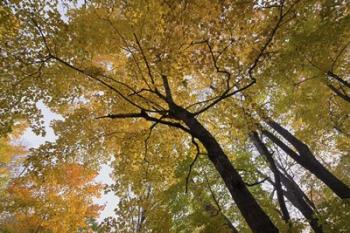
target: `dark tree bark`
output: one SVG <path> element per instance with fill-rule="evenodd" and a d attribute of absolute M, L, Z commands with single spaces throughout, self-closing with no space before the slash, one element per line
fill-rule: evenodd
<path fill-rule="evenodd" d="M 328 71 L 327 74 L 329 78 L 335 80 L 340 85 L 338 89 L 335 85 L 334 86 L 330 80 L 327 84 L 327 85 L 336 95 L 340 97 L 344 100 L 350 103 L 350 97 L 349 95 L 344 88 L 348 88 L 350 91 L 350 83 L 332 72 L 333 71 Z"/>
<path fill-rule="evenodd" d="M 311 227 L 315 233 L 323 233 L 322 227 L 319 223 L 314 211 L 315 206 L 312 202 L 307 196 L 300 188 L 298 184 L 289 175 L 281 173 L 277 167 L 271 153 L 269 151 L 266 146 L 261 140 L 256 132 L 253 132 L 250 136 L 253 142 L 261 155 L 265 156 L 269 163 L 275 179 L 273 183 L 270 179 L 269 182 L 275 187 L 279 201 L 281 207 L 281 198 L 279 197 L 281 194 L 287 198 L 303 215 L 308 221 Z M 282 183 L 286 190 L 282 190 Z M 285 208 L 284 198 L 282 204 Z M 282 213 L 283 215 L 282 206 L 281 208 Z"/>
<path fill-rule="evenodd" d="M 350 88 L 350 83 L 347 81 L 341 78 L 341 77 L 330 71 L 329 72 L 328 70 L 327 75 L 330 77 L 334 79 L 340 83 L 341 84 L 348 88 Z"/>
<path fill-rule="evenodd" d="M 179 120 L 183 121 L 188 128 L 192 136 L 198 139 L 203 145 L 207 151 L 209 158 L 224 181 L 224 182 L 237 206 L 251 229 L 255 233 L 274 233 L 279 231 L 267 215 L 259 205 L 253 196 L 246 187 L 239 173 L 233 166 L 221 147 L 214 137 L 210 133 L 190 112 L 172 103 L 170 108 L 171 116 Z"/>
<path fill-rule="evenodd" d="M 330 83 L 328 83 L 327 86 L 338 96 L 349 103 L 350 103 L 350 96 L 345 93 L 344 93 L 341 91 L 336 87 Z"/>
<path fill-rule="evenodd" d="M 338 196 L 343 199 L 350 198 L 350 188 L 341 181 L 330 172 L 315 158 L 309 147 L 293 135 L 286 129 L 277 123 L 271 120 L 265 122 L 271 127 L 290 143 L 294 147 L 298 153 L 297 153 L 283 142 L 277 137 L 273 134 L 267 130 L 263 130 L 263 133 L 273 142 L 277 145 L 288 155 L 299 164 L 309 171 L 322 181 Z"/>
<path fill-rule="evenodd" d="M 316 216 L 314 204 L 310 201 L 306 195 L 295 182 L 294 180 L 287 176 L 282 173 L 280 173 L 281 180 L 286 190 L 283 192 L 286 197 L 302 214 L 308 221 L 311 227 L 315 233 L 323 233 L 322 225 L 320 225 L 319 221 Z"/>
<path fill-rule="evenodd" d="M 279 205 L 281 210 L 282 216 L 284 221 L 288 224 L 290 223 L 290 217 L 284 198 L 283 191 L 281 183 L 280 174 L 271 153 L 269 151 L 265 145 L 261 140 L 259 137 L 258 133 L 254 131 L 255 132 L 251 132 L 250 137 L 253 143 L 261 155 L 265 157 L 265 158 L 269 164 L 269 166 L 274 175 L 274 181 L 277 194 L 277 197 Z"/>
<path fill-rule="evenodd" d="M 312 207 L 311 208 L 316 210 L 316 207 L 312 200 L 309 199 L 309 198 L 299 186 L 294 180 L 295 179 L 291 176 L 283 169 L 283 171 L 279 170 L 282 184 L 286 187 L 290 187 L 289 190 L 293 190 L 293 193 L 297 193 L 296 195 L 306 202 L 308 206 Z"/>
<path fill-rule="evenodd" d="M 291 203 L 294 207 L 298 209 L 308 222 L 310 226 L 313 230 L 316 233 L 323 233 L 323 229 L 322 226 L 316 216 L 316 209 L 314 204 L 300 188 L 298 184 L 289 176 L 285 174 L 281 173 L 280 169 L 278 171 L 280 174 L 281 182 L 286 189 L 287 190 L 283 190 L 283 194 Z M 267 180 L 276 188 L 276 183 L 269 179 Z"/>

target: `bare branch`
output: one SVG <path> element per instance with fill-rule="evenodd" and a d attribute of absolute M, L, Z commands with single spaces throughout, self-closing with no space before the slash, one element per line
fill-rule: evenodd
<path fill-rule="evenodd" d="M 266 50 L 273 40 L 277 31 L 281 24 L 286 14 L 287 13 L 283 14 L 283 10 L 284 2 L 283 0 L 281 1 L 280 10 L 280 15 L 278 20 L 270 35 L 260 50 L 260 52 L 255 59 L 249 69 L 248 72 L 249 77 L 253 80 L 255 80 L 255 77 L 253 77 L 253 72 L 254 70 L 257 66 Z"/>
<path fill-rule="evenodd" d="M 350 43 L 350 41 L 348 41 L 341 49 L 338 53 L 334 59 L 334 60 L 330 68 L 330 71 L 328 72 L 333 72 L 334 67 L 336 64 L 338 60 L 343 53 L 346 49 Z"/>
<path fill-rule="evenodd" d="M 278 20 L 270 35 L 265 43 L 261 49 L 260 52 L 254 60 L 252 64 L 248 70 L 248 74 L 251 80 L 251 82 L 246 85 L 245 86 L 234 91 L 232 91 L 233 87 L 230 87 L 223 92 L 220 96 L 212 98 L 215 99 L 210 104 L 194 113 L 194 115 L 198 115 L 204 112 L 217 104 L 221 101 L 229 97 L 234 95 L 247 89 L 256 83 L 256 79 L 254 78 L 253 73 L 254 70 L 258 65 L 260 61 L 266 50 L 273 40 L 277 31 L 281 25 L 282 22 L 284 18 L 298 1 L 296 1 L 284 14 L 283 10 L 284 6 L 284 1 L 282 0 L 281 2 L 280 11 L 280 15 Z M 225 73 L 226 75 L 230 74 L 229 72 L 224 70 L 220 70 L 216 63 L 217 59 L 213 55 L 210 45 L 207 40 L 205 41 L 204 41 L 208 46 L 211 52 L 214 63 L 214 65 L 216 68 L 218 72 Z M 193 106 L 197 104 L 196 102 L 195 104 L 189 106 Z M 202 41 L 199 43 L 203 43 Z"/>
<path fill-rule="evenodd" d="M 51 50 L 49 46 L 48 45 L 46 38 L 44 35 L 44 34 L 41 28 L 35 19 L 31 17 L 30 19 L 34 25 L 37 29 L 42 39 L 47 50 L 49 55 L 51 54 Z"/>
<path fill-rule="evenodd" d="M 197 153 L 196 154 L 194 159 L 191 163 L 189 169 L 189 171 L 186 178 L 185 189 L 185 193 L 188 193 L 188 185 L 192 170 L 193 167 L 196 161 L 198 160 L 200 153 L 199 145 L 198 144 L 192 136 L 192 143 L 195 145 Z"/>
<path fill-rule="evenodd" d="M 110 118 L 111 119 L 118 119 L 135 118 L 142 118 L 145 116 L 141 113 L 128 113 L 124 114 L 110 114 L 105 116 L 101 116 L 94 119 Z"/>
<path fill-rule="evenodd" d="M 125 50 L 129 53 L 130 53 L 135 64 L 140 73 L 141 77 L 141 78 L 145 84 L 146 84 L 149 89 L 152 89 L 148 82 L 144 76 L 142 71 L 139 65 L 135 55 L 131 48 L 130 50 L 130 46 L 129 44 L 125 38 L 117 28 L 113 25 L 112 21 L 108 18 L 100 18 L 103 20 L 107 21 L 112 28 L 121 39 L 125 45 L 127 47 L 123 50 Z"/>
<path fill-rule="evenodd" d="M 86 71 L 74 66 L 74 65 L 71 64 L 56 56 L 51 54 L 50 57 L 62 64 L 88 77 L 88 78 L 98 82 L 99 83 L 113 91 L 123 99 L 127 102 L 141 110 L 146 110 L 145 108 L 134 102 L 127 97 L 117 89 L 111 85 L 104 81 L 86 72 Z M 122 82 L 117 81 L 119 82 L 117 83 L 122 83 Z M 123 83 L 125 85 L 123 86 L 127 85 Z M 151 111 L 149 110 L 148 110 L 146 111 Z"/>
<path fill-rule="evenodd" d="M 263 183 L 269 179 L 269 177 L 265 177 L 265 178 L 259 181 L 257 181 L 253 183 L 246 183 L 245 181 L 245 185 L 251 187 L 262 184 Z"/>
<path fill-rule="evenodd" d="M 345 80 L 341 78 L 337 75 L 330 71 L 328 71 L 327 74 L 329 77 L 333 78 L 345 86 L 349 88 L 350 88 L 350 83 Z"/>
<path fill-rule="evenodd" d="M 107 118 L 114 119 L 118 119 L 137 118 L 142 118 L 146 120 L 166 125 L 172 127 L 180 129 L 188 133 L 190 133 L 190 130 L 179 123 L 178 122 L 174 122 L 163 120 L 161 119 L 165 117 L 166 116 L 163 116 L 160 118 L 159 119 L 151 116 L 147 114 L 145 110 L 141 110 L 141 112 L 139 113 L 112 114 L 109 114 L 105 116 L 98 117 L 95 119 Z"/>
<path fill-rule="evenodd" d="M 137 39 L 137 35 L 134 33 L 133 32 L 134 37 L 139 48 L 144 61 L 148 71 L 149 76 L 151 80 L 151 82 L 155 87 L 155 84 L 154 77 L 152 73 L 151 68 L 145 54 L 143 49 L 138 38 Z"/>
<path fill-rule="evenodd" d="M 207 174 L 204 170 L 204 177 L 206 181 L 207 186 L 211 194 L 213 200 L 218 209 L 218 213 L 223 211 L 222 210 L 222 209 L 217 198 L 216 197 L 214 192 L 211 187 L 209 180 L 207 176 Z"/>
<path fill-rule="evenodd" d="M 198 115 L 204 112 L 217 104 L 223 100 L 234 95 L 247 89 L 252 86 L 252 85 L 256 83 L 256 81 L 254 78 L 250 83 L 245 86 L 234 91 L 230 93 L 228 92 L 231 90 L 227 90 L 220 96 L 211 103 L 205 107 L 199 110 L 192 115 Z"/>
<path fill-rule="evenodd" d="M 225 69 L 220 68 L 218 65 L 218 59 L 222 53 L 217 57 L 215 57 L 214 53 L 210 44 L 208 40 L 206 40 L 206 44 L 209 49 L 213 62 L 215 68 L 218 73 L 221 73 L 225 75 L 227 79 L 226 80 L 226 87 L 228 91 L 230 88 L 230 84 L 229 82 L 231 78 L 231 73 Z"/>

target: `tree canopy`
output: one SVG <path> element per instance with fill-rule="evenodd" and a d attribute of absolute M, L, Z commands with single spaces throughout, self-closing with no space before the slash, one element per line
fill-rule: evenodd
<path fill-rule="evenodd" d="M 346 0 L 173 0 L 94 0 L 90 1 L 46 0 L 5 0 L 0 3 L 0 91 L 0 170 L 1 180 L 0 231 L 13 233 L 26 232 L 56 233 L 61 232 L 252 232 L 256 233 L 291 232 L 350 232 L 350 226 L 350 72 L 350 3 Z M 52 124 L 57 140 L 26 151 L 13 144 L 13 138 L 29 126 L 37 135 L 46 135 L 41 111 L 36 105 L 40 101 L 64 118 Z M 119 199 L 115 214 L 101 221 L 96 221 L 103 207 L 93 203 L 103 189 L 116 195 Z M 103 186 L 94 180 L 101 166 L 111 162 L 113 185 Z M 25 154 L 15 166 L 23 168 L 21 173 L 11 172 L 12 162 L 21 154 Z"/>

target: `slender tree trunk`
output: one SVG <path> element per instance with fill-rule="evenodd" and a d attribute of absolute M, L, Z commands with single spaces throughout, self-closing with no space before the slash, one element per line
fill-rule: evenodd
<path fill-rule="evenodd" d="M 136 228 L 136 232 L 139 233 L 141 232 L 143 225 L 144 222 L 146 218 L 145 214 L 146 210 L 142 207 L 141 208 L 140 216 L 137 217 L 139 217 Z"/>
<path fill-rule="evenodd" d="M 315 158 L 313 154 L 310 150 L 308 146 L 298 139 L 287 130 L 277 123 L 271 120 L 265 122 L 271 127 L 290 143 L 298 152 L 298 154 L 278 138 L 270 132 L 264 129 L 263 132 L 266 136 L 283 150 L 287 154 L 299 164 L 312 173 L 318 178 L 326 184 L 332 191 L 342 199 L 346 198 L 350 198 L 350 188 L 341 181 L 330 172 Z"/>
<path fill-rule="evenodd" d="M 336 95 L 340 97 L 344 100 L 350 103 L 350 96 L 346 95 L 348 94 L 343 93 L 339 90 L 333 85 L 329 83 L 327 85 Z"/>
<path fill-rule="evenodd" d="M 230 161 L 217 141 L 193 116 L 186 110 L 177 106 L 172 106 L 172 115 L 178 119 L 182 120 L 190 130 L 191 134 L 199 140 L 207 150 L 208 156 L 211 161 L 222 178 L 232 197 L 247 223 L 254 233 L 272 233 L 279 232 L 278 230 L 267 215 L 259 205 L 253 196 L 246 187 L 239 173 L 232 165 Z"/>
<path fill-rule="evenodd" d="M 341 90 L 336 87 L 331 83 L 328 83 L 327 85 L 333 92 L 344 100 L 350 103 L 350 97 L 346 92 L 345 90 L 341 88 L 343 90 Z M 328 70 L 327 75 L 333 79 L 334 79 L 339 82 L 339 84 L 345 87 L 350 88 L 350 83 L 345 80 L 341 78 L 337 75 L 330 71 L 329 72 Z"/>
<path fill-rule="evenodd" d="M 315 159 L 310 161 L 309 166 L 309 171 L 310 171 L 314 174 L 321 180 L 336 193 L 341 199 L 350 198 L 350 189 L 321 164 L 320 162 Z"/>
<path fill-rule="evenodd" d="M 281 173 L 280 169 L 278 171 L 280 174 L 281 182 L 286 189 L 287 190 L 283 190 L 283 195 L 290 201 L 293 206 L 299 210 L 308 222 L 311 227 L 315 233 L 323 233 L 322 226 L 323 225 L 320 225 L 319 221 L 316 216 L 315 206 L 314 204 L 300 188 L 298 184 L 291 177 L 286 174 Z M 276 183 L 274 182 L 270 179 L 268 179 L 269 184 L 270 182 L 276 189 Z M 259 172 L 262 174 L 264 173 Z"/>
<path fill-rule="evenodd" d="M 146 214 L 147 210 L 143 207 L 141 207 L 140 214 L 139 214 L 137 223 L 136 230 L 137 233 L 142 232 L 142 230 L 144 223 L 146 219 Z M 148 183 L 147 187 L 147 191 L 145 199 L 149 199 L 151 192 L 151 187 Z M 141 201 L 143 199 L 142 197 Z"/>
<path fill-rule="evenodd" d="M 346 87 L 350 88 L 350 83 L 347 81 L 343 79 L 339 76 L 330 71 L 328 71 L 327 74 L 328 76 L 336 80 L 340 83 Z"/>
<path fill-rule="evenodd" d="M 286 176 L 284 174 L 280 173 L 281 180 L 286 189 L 284 192 L 284 194 L 289 201 L 297 208 L 308 221 L 311 227 L 315 233 L 323 233 L 322 225 L 319 224 L 319 220 L 317 219 L 316 214 L 313 208 L 313 202 L 310 206 L 310 202 L 303 191 L 298 186 L 292 178 L 292 180 Z"/>
<path fill-rule="evenodd" d="M 288 224 L 290 223 L 290 217 L 284 198 L 283 191 L 281 183 L 280 174 L 271 153 L 270 153 L 265 145 L 261 140 L 257 132 L 251 132 L 250 137 L 253 143 L 261 155 L 265 157 L 269 164 L 270 168 L 274 175 L 275 188 L 276 188 L 278 202 L 281 210 L 282 216 L 284 221 Z"/>
<path fill-rule="evenodd" d="M 318 224 L 318 220 L 315 216 L 315 213 L 313 209 L 314 205 L 308 198 L 291 177 L 288 177 L 280 172 L 276 165 L 271 153 L 270 153 L 265 145 L 261 140 L 256 132 L 252 132 L 250 136 L 251 139 L 261 155 L 265 156 L 269 163 L 275 178 L 275 182 L 271 182 L 275 187 L 279 201 L 282 213 L 283 215 L 282 205 L 285 209 L 285 203 L 283 197 L 281 199 L 280 195 L 284 195 L 303 215 L 308 221 L 311 227 L 315 233 L 323 233 L 322 226 Z M 286 187 L 286 191 L 282 189 L 281 182 Z"/>
<path fill-rule="evenodd" d="M 288 190 L 292 190 L 294 194 L 295 192 L 296 194 L 296 196 L 300 197 L 300 200 L 304 200 L 308 206 L 309 206 L 313 209 L 317 209 L 315 205 L 304 192 L 296 182 L 295 182 L 293 177 L 288 174 L 285 170 L 282 173 L 279 169 L 282 184 L 287 188 L 288 186 Z"/>

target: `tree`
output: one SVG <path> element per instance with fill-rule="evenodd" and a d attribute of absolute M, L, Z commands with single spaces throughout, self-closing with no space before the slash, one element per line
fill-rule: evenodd
<path fill-rule="evenodd" d="M 312 209 L 316 207 L 314 205 L 299 187 L 290 176 L 285 175 L 281 173 L 276 164 L 275 160 L 272 155 L 269 151 L 256 132 L 252 132 L 251 139 L 257 148 L 260 154 L 266 158 L 274 175 L 274 182 L 270 181 L 274 186 L 276 190 L 278 198 L 279 203 L 284 220 L 288 223 L 290 220 L 290 216 L 285 203 L 284 196 L 303 214 L 306 219 L 310 221 L 310 225 L 316 233 L 323 233 L 322 227 L 319 222 L 315 215 L 317 213 Z M 282 184 L 285 186 L 286 190 L 283 191 Z"/>
<path fill-rule="evenodd" d="M 262 131 L 268 137 L 290 156 L 296 161 L 315 175 L 321 180 L 336 193 L 339 197 L 344 198 L 350 198 L 350 188 L 343 183 L 330 172 L 318 161 L 310 150 L 308 146 L 292 135 L 289 131 L 282 127 L 277 123 L 273 121 L 269 121 L 268 124 L 274 129 L 278 132 L 291 144 L 295 147 L 299 154 L 296 153 L 280 140 L 275 136 L 268 131 Z"/>

